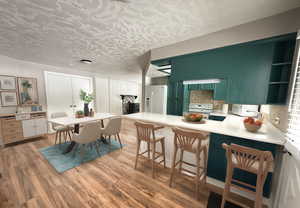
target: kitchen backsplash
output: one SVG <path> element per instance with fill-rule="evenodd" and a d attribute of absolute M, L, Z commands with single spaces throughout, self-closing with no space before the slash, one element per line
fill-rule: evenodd
<path fill-rule="evenodd" d="M 224 103 L 224 101 L 221 101 L 213 100 L 213 91 L 211 90 L 192 90 L 190 93 L 190 103 L 210 103 L 214 105 L 214 110 L 222 110 L 222 106 Z"/>

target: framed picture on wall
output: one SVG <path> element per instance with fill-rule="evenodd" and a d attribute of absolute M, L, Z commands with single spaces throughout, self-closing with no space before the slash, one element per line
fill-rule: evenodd
<path fill-rule="evenodd" d="M 1 102 L 3 107 L 16 106 L 18 105 L 17 93 L 16 92 L 2 91 L 1 94 Z"/>
<path fill-rule="evenodd" d="M 38 97 L 37 86 L 37 80 L 36 78 L 32 78 L 18 77 L 18 83 L 19 95 L 19 99 L 20 105 L 35 105 L 39 103 Z"/>
<path fill-rule="evenodd" d="M 16 90 L 16 77 L 12 76 L 10 76 L 0 75 L 0 89 L 3 90 Z"/>

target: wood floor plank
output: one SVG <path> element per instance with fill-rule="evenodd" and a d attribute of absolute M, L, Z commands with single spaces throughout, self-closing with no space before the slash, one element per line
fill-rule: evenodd
<path fill-rule="evenodd" d="M 42 155 L 38 149 L 50 146 L 54 144 L 54 136 L 52 135 L 39 140 L 34 140 L 27 143 L 9 146 L 1 150 L 0 157 L 0 161 L 2 165 L 0 169 L 2 175 L 0 191 L 0 207 L 10 208 L 19 207 L 41 208 L 46 207 L 55 208 L 59 207 L 68 208 L 94 208 L 98 207 L 111 208 L 118 208 L 135 207 L 140 208 L 147 207 L 151 208 L 170 207 L 176 207 L 180 208 L 185 207 L 203 207 L 205 203 L 194 200 L 194 188 L 191 181 L 187 186 L 175 186 L 178 188 L 170 188 L 168 185 L 169 175 L 170 171 L 159 166 L 156 179 L 152 179 L 151 174 L 151 166 L 147 160 L 141 159 L 139 163 L 138 170 L 133 169 L 134 163 L 136 146 L 135 145 L 136 139 L 131 135 L 121 134 L 122 141 L 125 145 L 122 149 L 103 156 L 95 160 L 81 165 L 63 173 L 57 173 L 51 165 Z M 207 196 L 208 191 L 206 190 L 204 196 Z"/>

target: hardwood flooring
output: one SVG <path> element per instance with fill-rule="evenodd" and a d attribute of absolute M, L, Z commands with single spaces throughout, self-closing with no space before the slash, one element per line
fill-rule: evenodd
<path fill-rule="evenodd" d="M 169 180 L 170 170 L 159 167 L 156 179 L 151 179 L 151 167 L 149 162 L 145 159 L 141 159 L 138 165 L 138 169 L 134 170 L 134 162 L 136 147 L 135 145 L 136 141 L 134 137 L 122 134 L 121 137 L 122 141 L 126 146 L 121 150 L 116 151 L 63 173 L 59 174 L 55 170 L 43 157 L 38 150 L 40 148 L 53 145 L 55 137 L 51 135 L 45 138 L 7 147 L 1 150 L 0 157 L 0 173 L 2 173 L 2 178 L 0 178 L 0 207 L 6 208 L 19 207 L 32 207 L 37 208 L 48 207 L 64 207 L 81 208 L 86 207 L 90 208 L 103 207 L 111 208 L 116 207 L 135 207 L 139 208 L 144 207 L 154 208 L 167 207 L 187 207 L 191 208 L 196 207 L 206 207 L 207 199 L 210 192 L 204 187 L 200 194 L 200 201 L 194 200 L 194 193 L 195 187 L 193 183 L 190 179 L 182 177 L 177 177 L 176 180 L 175 188 L 169 188 L 168 184 Z"/>

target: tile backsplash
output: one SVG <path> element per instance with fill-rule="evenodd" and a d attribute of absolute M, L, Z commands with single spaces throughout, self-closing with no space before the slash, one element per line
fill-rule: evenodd
<path fill-rule="evenodd" d="M 213 90 L 192 90 L 190 93 L 190 103 L 210 103 L 214 105 L 214 110 L 221 110 L 224 103 L 224 101 L 221 101 L 213 100 Z"/>

